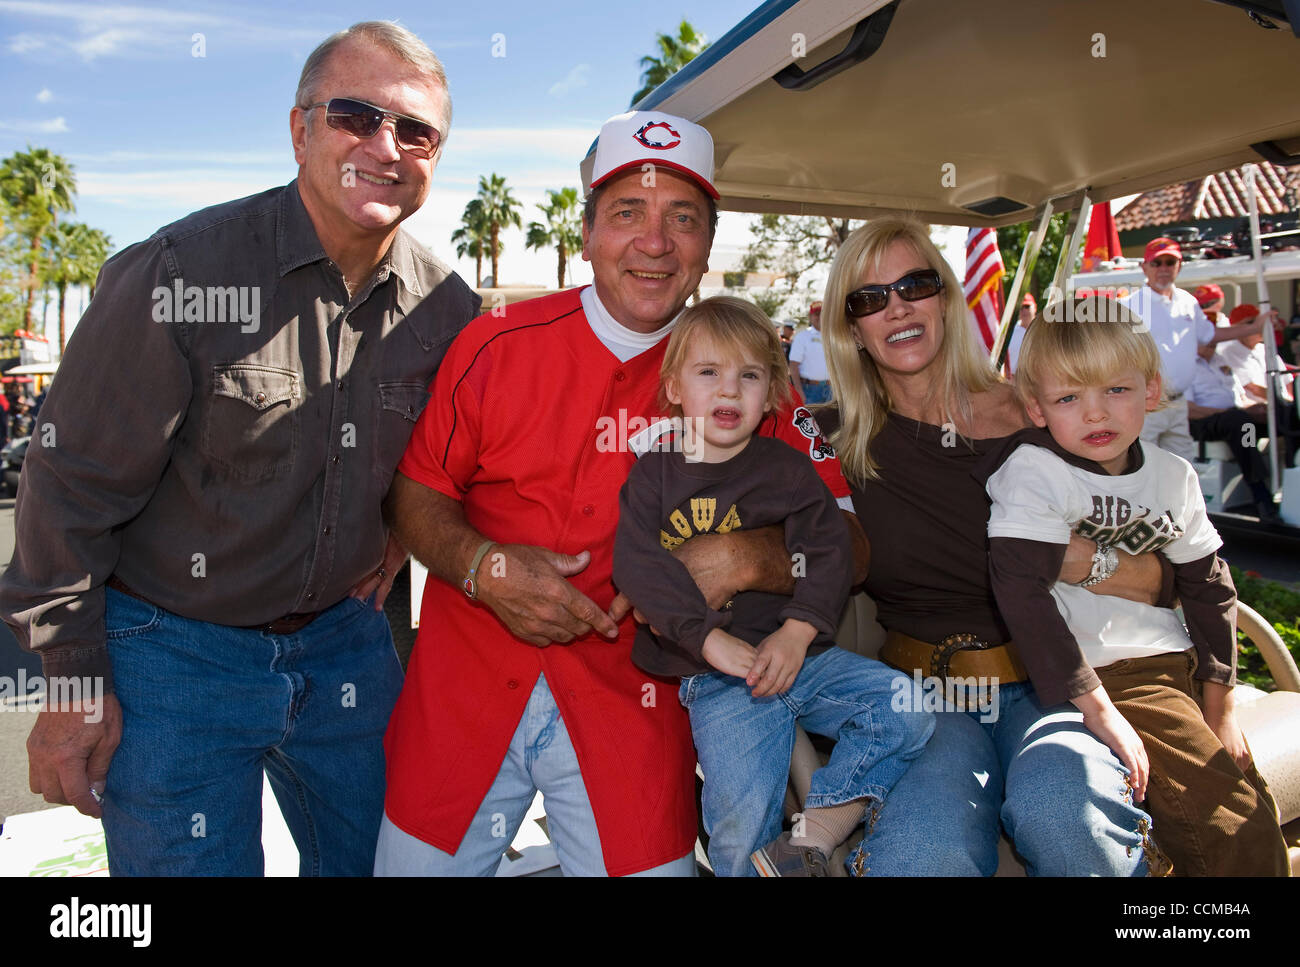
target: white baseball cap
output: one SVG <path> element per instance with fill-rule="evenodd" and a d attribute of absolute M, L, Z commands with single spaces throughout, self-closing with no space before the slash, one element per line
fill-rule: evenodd
<path fill-rule="evenodd" d="M 595 148 L 590 188 L 594 188 L 621 172 L 648 164 L 669 168 L 688 176 L 716 200 L 720 195 L 712 183 L 714 172 L 714 150 L 712 138 L 705 128 L 680 117 L 653 111 L 641 111 L 621 114 L 611 118 L 602 126 Z"/>

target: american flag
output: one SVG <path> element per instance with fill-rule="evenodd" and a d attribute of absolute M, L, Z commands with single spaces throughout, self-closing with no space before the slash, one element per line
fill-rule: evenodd
<path fill-rule="evenodd" d="M 963 290 L 976 334 L 981 340 L 987 352 L 991 352 L 998 329 L 1003 306 L 1001 280 L 1006 272 L 997 243 L 996 230 L 971 228 L 968 233 L 966 244 L 966 269 Z"/>

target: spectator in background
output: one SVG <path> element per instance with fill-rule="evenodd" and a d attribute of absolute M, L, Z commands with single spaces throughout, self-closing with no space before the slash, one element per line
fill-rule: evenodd
<path fill-rule="evenodd" d="M 821 317 L 822 303 L 816 300 L 809 308 L 810 327 L 795 334 L 790 349 L 789 358 L 791 378 L 799 388 L 806 402 L 812 404 L 829 402 L 831 394 L 831 387 L 825 359 L 821 333 Z"/>
<path fill-rule="evenodd" d="M 1226 322 L 1223 312 L 1225 300 L 1223 290 L 1216 284 L 1198 285 L 1193 294 L 1198 304 L 1209 320 L 1217 326 Z"/>
<path fill-rule="evenodd" d="M 1262 404 L 1250 405 L 1230 366 L 1218 358 L 1213 345 L 1207 343 L 1198 347 L 1194 375 L 1186 393 L 1190 436 L 1197 441 L 1222 441 L 1232 450 L 1261 518 L 1274 518 L 1278 513 L 1267 485 L 1268 471 L 1263 458 L 1254 441 L 1267 434 L 1265 409 Z"/>
<path fill-rule="evenodd" d="M 1035 297 L 1030 293 L 1026 293 L 1019 310 L 1019 321 L 1012 333 L 1007 355 L 1008 369 L 1009 374 L 1014 375 L 1017 365 L 1020 348 L 1029 327 L 1037 313 L 1037 307 Z"/>
<path fill-rule="evenodd" d="M 792 322 L 788 322 L 782 325 L 781 330 L 780 339 L 785 356 L 788 362 L 790 355 L 792 342 L 796 327 Z"/>
<path fill-rule="evenodd" d="M 1182 265 L 1181 250 L 1175 240 L 1158 236 L 1146 244 L 1142 267 L 1147 283 L 1136 292 L 1119 300 L 1120 304 L 1136 315 L 1148 326 L 1161 354 L 1164 387 L 1169 405 L 1146 416 L 1142 440 L 1169 450 L 1189 461 L 1196 460 L 1197 449 L 1188 430 L 1188 409 L 1186 396 L 1196 372 L 1197 346 L 1244 338 L 1261 330 L 1258 322 L 1238 327 L 1218 329 L 1211 323 L 1192 294 L 1174 285 Z"/>
<path fill-rule="evenodd" d="M 31 406 L 25 398 L 20 398 L 11 407 L 9 419 L 9 439 L 17 439 L 30 436 L 34 420 L 31 413 Z"/>
<path fill-rule="evenodd" d="M 1234 341 L 1221 343 L 1216 348 L 1216 355 L 1221 362 L 1229 366 L 1246 394 L 1252 402 L 1267 402 L 1266 366 L 1262 332 Z M 1248 325 L 1260 316 L 1259 308 L 1252 304 L 1241 304 L 1227 316 L 1227 325 Z"/>

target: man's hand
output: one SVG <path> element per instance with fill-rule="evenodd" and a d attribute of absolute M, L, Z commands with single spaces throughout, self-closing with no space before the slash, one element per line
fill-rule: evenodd
<path fill-rule="evenodd" d="M 575 588 L 567 579 L 585 569 L 591 561 L 590 552 L 584 550 L 575 557 L 544 548 L 517 544 L 495 544 L 488 552 L 478 570 L 478 598 L 489 607 L 514 635 L 536 646 L 567 642 L 593 631 L 612 639 L 618 636 L 616 620 Z M 497 553 L 505 555 L 503 560 L 491 561 Z"/>
<path fill-rule="evenodd" d="M 1086 589 L 1095 594 L 1118 597 L 1153 606 L 1158 603 L 1162 582 L 1161 566 L 1154 553 L 1146 553 L 1135 555 L 1120 551 L 1118 555 L 1119 566 L 1110 578 Z M 1092 557 L 1097 548 L 1096 542 L 1072 533 L 1058 580 L 1077 585 L 1090 575 Z"/>
<path fill-rule="evenodd" d="M 1141 802 L 1145 800 L 1149 774 L 1149 764 L 1143 743 L 1131 725 L 1114 706 L 1102 685 L 1092 691 L 1071 700 L 1083 714 L 1083 722 L 1090 732 L 1109 747 L 1129 771 L 1129 783 L 1133 791 L 1133 802 Z"/>
<path fill-rule="evenodd" d="M 376 571 L 356 584 L 349 592 L 349 596 L 365 601 L 373 591 L 375 595 L 374 607 L 376 611 L 382 611 L 386 599 L 392 587 L 396 574 L 406 560 L 408 553 L 394 533 L 390 530 L 382 563 Z"/>
<path fill-rule="evenodd" d="M 41 713 L 27 741 L 30 790 L 51 803 L 74 805 L 82 814 L 96 818 L 102 817 L 102 809 L 91 792 L 92 786 L 97 794 L 103 791 L 110 763 L 121 738 L 123 716 L 116 696 L 109 694 L 95 700 L 88 699 L 80 703 L 68 703 L 57 709 L 46 708 Z"/>
<path fill-rule="evenodd" d="M 757 658 L 746 678 L 746 684 L 751 687 L 753 697 L 758 698 L 786 692 L 793 684 L 801 668 L 809 646 L 816 635 L 816 628 L 809 623 L 788 618 L 778 630 L 765 638 L 758 648 Z"/>
<path fill-rule="evenodd" d="M 1235 715 L 1234 700 L 1230 686 L 1205 681 L 1203 685 L 1203 716 L 1206 723 L 1219 739 L 1228 753 L 1243 772 L 1249 767 L 1253 759 Z"/>
<path fill-rule="evenodd" d="M 795 585 L 785 545 L 783 529 L 778 525 L 745 531 L 738 531 L 725 534 L 704 534 L 692 538 L 674 550 L 674 555 L 687 569 L 711 609 L 719 610 L 741 590 L 765 590 L 774 593 L 791 594 Z"/>
<path fill-rule="evenodd" d="M 709 632 L 702 647 L 702 655 L 711 667 L 724 674 L 736 677 L 746 677 L 755 664 L 757 653 L 753 646 L 719 628 L 715 628 Z"/>

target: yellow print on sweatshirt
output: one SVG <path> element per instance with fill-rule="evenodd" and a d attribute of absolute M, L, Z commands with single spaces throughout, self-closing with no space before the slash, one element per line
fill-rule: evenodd
<path fill-rule="evenodd" d="M 719 524 L 715 525 L 717 513 L 717 498 L 691 498 L 689 507 L 690 513 L 689 519 L 681 508 L 674 509 L 669 516 L 669 522 L 676 534 L 671 534 L 665 530 L 661 530 L 661 546 L 672 551 L 686 540 L 699 534 L 712 533 L 724 534 L 743 526 L 736 507 L 733 503 Z"/>

